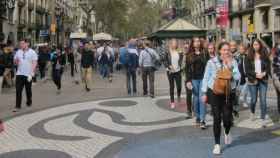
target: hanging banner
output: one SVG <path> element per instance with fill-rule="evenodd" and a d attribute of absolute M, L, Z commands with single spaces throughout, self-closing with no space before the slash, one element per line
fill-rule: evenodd
<path fill-rule="evenodd" d="M 223 28 L 222 29 L 227 27 L 229 23 L 229 4 L 228 0 L 217 0 L 217 5 L 216 9 L 217 15 L 217 20 L 216 18 L 217 25 L 219 28 Z"/>

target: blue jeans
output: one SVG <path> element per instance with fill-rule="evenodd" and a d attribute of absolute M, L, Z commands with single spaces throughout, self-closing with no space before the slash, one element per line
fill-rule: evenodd
<path fill-rule="evenodd" d="M 264 82 L 260 82 L 256 85 L 248 85 L 249 90 L 251 97 L 251 101 L 250 105 L 251 113 L 255 113 L 255 109 L 257 101 L 258 94 L 259 92 L 260 101 L 261 117 L 261 119 L 265 119 L 265 116 L 267 112 L 267 104 L 266 100 L 268 84 Z"/>
<path fill-rule="evenodd" d="M 105 78 L 109 76 L 109 69 L 108 65 L 104 64 L 101 64 L 100 67 L 100 72 L 102 77 Z"/>
<path fill-rule="evenodd" d="M 126 73 L 127 77 L 127 86 L 128 94 L 131 94 L 132 90 L 134 94 L 137 92 L 136 77 L 136 70 L 132 70 L 128 68 L 127 71 L 127 75 Z M 132 82 L 132 87 L 131 85 Z"/>
<path fill-rule="evenodd" d="M 205 121 L 206 109 L 206 108 L 201 98 L 202 98 L 202 93 L 201 88 L 202 84 L 202 80 L 192 80 L 193 92 L 193 101 L 194 111 L 196 115 L 197 120 L 204 121 Z"/>
<path fill-rule="evenodd" d="M 240 96 L 239 100 L 243 102 L 244 103 L 249 103 L 250 102 L 249 99 L 250 99 L 248 95 L 250 95 L 249 92 L 248 86 L 247 83 L 241 86 L 240 87 Z"/>

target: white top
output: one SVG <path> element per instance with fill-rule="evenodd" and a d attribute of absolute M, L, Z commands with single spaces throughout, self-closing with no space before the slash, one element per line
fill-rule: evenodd
<path fill-rule="evenodd" d="M 255 71 L 257 74 L 262 73 L 261 64 L 261 60 L 259 59 L 255 59 Z"/>
<path fill-rule="evenodd" d="M 173 70 L 172 72 L 176 73 L 174 72 L 179 72 L 180 71 L 180 67 L 179 62 L 180 58 L 179 53 L 175 51 L 176 52 L 171 52 L 171 64 L 173 68 Z"/>
<path fill-rule="evenodd" d="M 106 54 L 109 56 L 107 57 L 114 56 L 114 50 L 109 46 L 107 46 Z M 104 50 L 104 46 L 100 47 L 97 49 L 97 56 L 101 56 L 101 55 Z"/>
<path fill-rule="evenodd" d="M 21 49 L 17 51 L 14 57 L 14 60 L 19 60 L 18 67 L 17 66 L 17 71 L 16 75 L 20 75 L 27 76 L 27 77 L 33 74 L 32 70 L 33 71 L 32 65 L 33 61 L 37 61 L 38 60 L 38 56 L 35 52 L 35 51 L 29 48 L 25 53 L 22 49 L 21 51 Z"/>

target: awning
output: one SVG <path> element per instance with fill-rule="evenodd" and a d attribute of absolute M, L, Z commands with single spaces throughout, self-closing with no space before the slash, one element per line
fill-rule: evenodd
<path fill-rule="evenodd" d="M 201 37 L 205 37 L 206 35 L 207 30 L 200 28 L 190 23 L 184 19 L 178 18 L 180 19 L 176 19 L 168 23 L 160 28 L 155 32 L 150 35 L 149 38 L 184 38 Z"/>
<path fill-rule="evenodd" d="M 93 35 L 93 40 L 96 41 L 103 41 L 101 40 L 106 41 L 111 41 L 115 39 L 112 37 L 113 36 L 107 33 L 102 33 L 104 32 Z"/>
<path fill-rule="evenodd" d="M 71 39 L 83 39 L 87 38 L 87 34 L 82 32 L 79 32 L 75 33 L 71 33 L 70 36 Z"/>

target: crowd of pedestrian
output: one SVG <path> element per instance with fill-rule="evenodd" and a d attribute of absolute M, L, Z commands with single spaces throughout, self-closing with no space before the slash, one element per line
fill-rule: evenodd
<path fill-rule="evenodd" d="M 262 124 L 262 127 L 266 127 L 267 111 L 267 94 L 269 78 L 272 78 L 276 92 L 278 101 L 278 112 L 280 112 L 280 44 L 271 49 L 267 48 L 260 39 L 256 39 L 250 44 L 237 43 L 236 41 L 226 42 L 225 40 L 217 43 L 207 41 L 198 37 L 194 37 L 190 40 L 185 40 L 182 45 L 178 39 L 170 39 L 158 45 L 154 45 L 151 41 L 132 39 L 119 45 L 106 41 L 96 43 L 92 41 L 86 41 L 79 43 L 75 46 L 66 46 L 68 47 L 43 45 L 35 49 L 32 49 L 28 40 L 24 39 L 20 40 L 18 49 L 13 47 L 12 43 L 1 44 L 0 55 L 0 89 L 5 88 L 16 87 L 16 103 L 14 112 L 18 112 L 21 108 L 22 96 L 22 92 L 25 87 L 26 93 L 26 104 L 28 107 L 32 106 L 32 82 L 36 81 L 38 77 L 45 82 L 52 80 L 56 87 L 58 96 L 62 91 L 63 85 L 62 81 L 63 75 L 68 66 L 70 67 L 70 74 L 76 84 L 81 84 L 85 91 L 90 92 L 94 88 L 92 84 L 93 80 L 93 70 L 99 73 L 101 78 L 109 83 L 113 81 L 113 72 L 122 70 L 125 71 L 127 92 L 128 96 L 135 96 L 139 94 L 137 88 L 137 74 L 141 74 L 143 91 L 143 96 L 153 98 L 156 96 L 155 91 L 155 78 L 156 72 L 164 67 L 169 84 L 170 104 L 170 108 L 173 109 L 185 103 L 187 104 L 186 119 L 194 118 L 196 127 L 197 125 L 203 130 L 207 129 L 207 122 L 206 117 L 208 105 L 212 108 L 210 113 L 213 117 L 214 123 L 213 127 L 215 142 L 213 154 L 221 154 L 220 138 L 221 136 L 221 123 L 223 122 L 225 138 L 225 144 L 231 144 L 232 140 L 230 130 L 233 125 L 234 116 L 238 117 L 238 111 L 241 105 L 245 108 L 249 107 L 251 114 L 249 117 L 253 124 L 256 119 L 256 105 L 258 98 L 260 101 L 260 109 L 261 113 L 259 118 Z M 182 88 L 186 89 L 186 102 L 182 101 Z M 177 100 L 174 98 L 177 94 Z"/>

